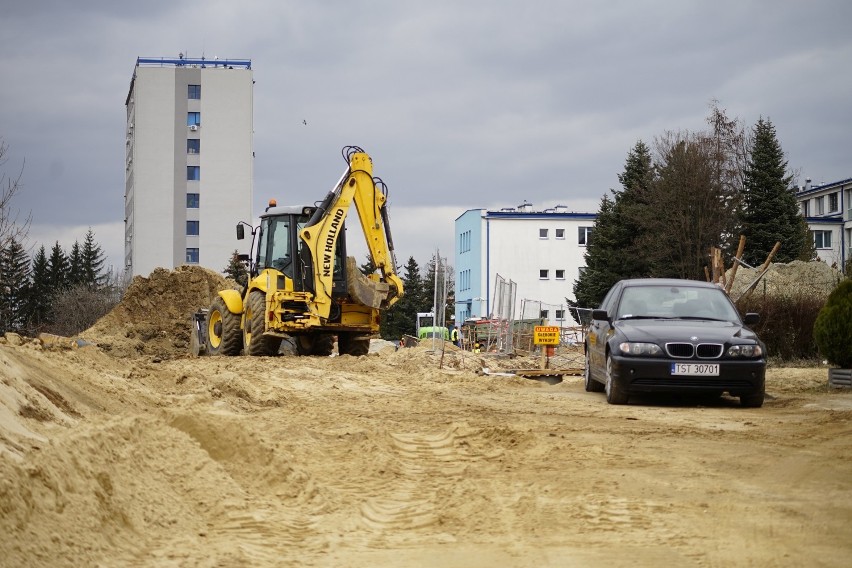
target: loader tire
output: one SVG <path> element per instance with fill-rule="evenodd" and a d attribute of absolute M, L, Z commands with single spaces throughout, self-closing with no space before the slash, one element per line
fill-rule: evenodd
<path fill-rule="evenodd" d="M 370 336 L 362 334 L 350 332 L 341 332 L 338 336 L 338 351 L 340 355 L 364 356 L 368 354 L 370 343 Z"/>
<path fill-rule="evenodd" d="M 229 311 L 222 297 L 217 297 L 210 306 L 207 317 L 207 353 L 211 355 L 225 355 L 230 356 L 239 355 L 242 348 L 242 334 L 240 328 L 240 314 L 234 314 Z"/>
<path fill-rule="evenodd" d="M 251 356 L 271 356 L 278 354 L 282 339 L 274 336 L 264 336 L 266 307 L 266 294 L 259 290 L 254 290 L 250 293 L 246 309 L 243 338 L 246 353 Z"/>
<path fill-rule="evenodd" d="M 318 333 L 314 334 L 299 335 L 294 338 L 297 351 L 300 356 L 330 356 L 333 350 L 334 340 L 334 336 L 330 334 Z"/>

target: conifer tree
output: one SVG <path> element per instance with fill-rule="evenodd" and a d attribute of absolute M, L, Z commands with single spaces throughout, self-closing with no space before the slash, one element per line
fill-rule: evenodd
<path fill-rule="evenodd" d="M 92 289 L 100 289 L 103 285 L 106 279 L 103 269 L 105 258 L 100 245 L 95 242 L 93 230 L 89 228 L 85 237 L 80 254 L 82 265 L 81 270 L 82 284 Z"/>
<path fill-rule="evenodd" d="M 68 256 L 68 287 L 75 287 L 84 283 L 84 273 L 82 251 L 81 247 L 78 241 L 75 241 L 72 247 L 71 252 Z"/>
<path fill-rule="evenodd" d="M 22 244 L 14 237 L 9 237 L 0 253 L 0 331 L 24 331 L 27 317 L 27 304 L 30 281 L 30 263 Z"/>
<path fill-rule="evenodd" d="M 51 250 L 48 260 L 48 277 L 49 288 L 52 293 L 56 293 L 69 287 L 69 277 L 68 273 L 69 267 L 69 261 L 57 240 Z"/>
<path fill-rule="evenodd" d="M 389 340 L 397 340 L 404 334 L 414 335 L 416 328 L 416 315 L 423 303 L 423 282 L 419 266 L 413 257 L 409 257 L 402 277 L 404 288 L 404 296 L 393 306 L 384 312 L 381 325 L 381 337 Z"/>
<path fill-rule="evenodd" d="M 245 288 L 248 284 L 248 271 L 245 263 L 239 259 L 239 251 L 235 249 L 232 254 L 227 265 L 223 270 L 223 274 L 227 277 L 232 279 Z"/>
<path fill-rule="evenodd" d="M 586 246 L 585 259 L 586 267 L 574 285 L 575 302 L 568 302 L 576 306 L 590 308 L 598 305 L 612 285 L 620 279 L 648 275 L 649 268 L 639 247 L 643 231 L 640 221 L 643 211 L 648 209 L 646 193 L 653 178 L 653 165 L 649 148 L 640 139 L 628 154 L 623 172 L 618 175 L 622 190 L 612 190 L 612 198 L 604 195 L 592 233 L 592 237 Z"/>
<path fill-rule="evenodd" d="M 49 263 L 45 248 L 42 244 L 32 260 L 32 277 L 28 295 L 27 318 L 30 327 L 34 330 L 40 330 L 51 321 L 52 303 L 53 295 L 49 275 Z"/>
<path fill-rule="evenodd" d="M 763 262 L 776 243 L 780 241 L 782 245 L 774 258 L 774 262 L 789 262 L 796 259 L 810 259 L 813 253 L 813 246 L 809 238 L 807 223 L 799 211 L 792 183 L 792 176 L 787 171 L 787 164 L 774 127 L 770 120 L 761 117 L 753 128 L 753 142 L 744 177 L 744 193 L 741 215 L 743 231 L 747 239 L 747 245 L 743 260 L 752 265 L 757 265 Z"/>

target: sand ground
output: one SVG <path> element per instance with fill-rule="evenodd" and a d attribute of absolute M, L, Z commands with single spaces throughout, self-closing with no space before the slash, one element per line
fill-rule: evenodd
<path fill-rule="evenodd" d="M 828 391 L 826 368 L 769 368 L 766 406 L 742 410 L 735 399 L 643 398 L 624 406 L 609 406 L 601 394 L 584 392 L 581 377 L 567 376 L 556 385 L 500 373 L 528 362 L 449 351 L 443 356 L 424 347 L 396 351 L 391 346 L 367 357 L 279 358 L 151 356 L 140 345 L 135 356 L 109 345 L 53 348 L 26 342 L 0 345 L 0 566 L 352 566 L 523 566 L 848 566 L 852 557 L 852 392 Z"/>

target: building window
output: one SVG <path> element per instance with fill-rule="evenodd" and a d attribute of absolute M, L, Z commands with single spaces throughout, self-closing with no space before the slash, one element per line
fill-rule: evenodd
<path fill-rule="evenodd" d="M 578 244 L 585 246 L 589 244 L 592 232 L 593 227 L 578 227 Z"/>
<path fill-rule="evenodd" d="M 829 213 L 839 212 L 839 206 L 838 193 L 836 192 L 829 195 Z"/>
<path fill-rule="evenodd" d="M 186 248 L 186 263 L 193 264 L 199 264 L 199 248 Z"/>
<path fill-rule="evenodd" d="M 548 319 L 549 315 L 549 310 L 541 310 L 540 313 L 540 318 L 543 319 Z"/>
<path fill-rule="evenodd" d="M 187 126 L 196 126 L 200 125 L 200 112 L 187 112 Z"/>
<path fill-rule="evenodd" d="M 814 244 L 815 248 L 820 249 L 829 249 L 832 247 L 831 240 L 831 231 L 812 231 Z"/>
<path fill-rule="evenodd" d="M 187 154 L 200 154 L 200 139 L 187 139 Z"/>
<path fill-rule="evenodd" d="M 188 99 L 201 99 L 201 85 L 188 85 Z"/>
<path fill-rule="evenodd" d="M 564 320 L 564 310 L 556 310 L 555 312 L 556 316 L 555 316 L 557 320 Z"/>
<path fill-rule="evenodd" d="M 565 270 L 563 269 L 559 269 L 555 270 L 555 279 L 560 280 L 564 280 L 565 278 Z"/>
<path fill-rule="evenodd" d="M 541 269 L 539 278 L 543 280 L 549 279 L 549 270 L 545 269 Z"/>
<path fill-rule="evenodd" d="M 471 242 L 471 231 L 466 231 L 460 234 L 459 250 L 461 254 L 470 250 Z"/>
<path fill-rule="evenodd" d="M 187 180 L 191 180 L 196 181 L 200 180 L 200 166 L 187 166 Z"/>
<path fill-rule="evenodd" d="M 825 197 L 822 196 L 815 198 L 815 215 L 823 215 L 824 213 L 824 198 Z"/>
<path fill-rule="evenodd" d="M 186 206 L 191 209 L 195 209 L 199 208 L 200 204 L 200 193 L 187 193 L 187 201 Z"/>
<path fill-rule="evenodd" d="M 804 217 L 808 217 L 809 216 L 809 212 L 808 201 L 806 200 L 801 202 L 801 212 Z"/>
<path fill-rule="evenodd" d="M 186 223 L 186 234 L 189 236 L 199 236 L 199 221 L 195 220 L 188 220 Z"/>
<path fill-rule="evenodd" d="M 578 275 L 581 279 L 583 277 L 586 271 L 586 267 L 579 267 L 578 270 Z"/>
<path fill-rule="evenodd" d="M 565 229 L 561 228 L 557 228 L 556 230 L 555 228 L 555 238 L 558 239 L 564 239 L 565 237 Z"/>
<path fill-rule="evenodd" d="M 459 290 L 466 290 L 470 289 L 470 277 L 471 273 L 470 269 L 466 269 L 468 270 L 463 270 L 459 272 Z"/>
<path fill-rule="evenodd" d="M 548 229 L 544 228 L 540 228 L 539 231 L 539 238 L 542 239 L 548 239 Z"/>

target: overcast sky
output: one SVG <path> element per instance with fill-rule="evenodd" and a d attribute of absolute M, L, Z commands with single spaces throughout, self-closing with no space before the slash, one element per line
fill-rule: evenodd
<path fill-rule="evenodd" d="M 573 211 L 596 212 L 601 198 L 616 182 L 628 152 L 640 138 L 648 144 L 667 130 L 703 130 L 711 99 L 749 126 L 763 116 L 772 120 L 792 170 L 821 183 L 852 177 L 852 3 L 847 1 L 533 1 L 317 1 L 259 0 L 226 1 L 0 0 L 0 136 L 10 148 L 1 172 L 14 177 L 23 165 L 23 189 L 13 205 L 33 218 L 29 245 L 61 243 L 67 249 L 91 227 L 113 265 L 121 266 L 123 235 L 125 100 L 137 57 L 189 57 L 251 58 L 254 72 L 255 213 L 273 196 L 281 204 L 311 203 L 323 197 L 345 168 L 340 152 L 344 145 L 360 145 L 373 157 L 375 172 L 390 188 L 389 209 L 399 263 L 412 256 L 423 266 L 437 246 L 453 262 L 453 221 L 467 209 L 515 206 L 527 199 L 538 209 L 563 203 Z"/>

